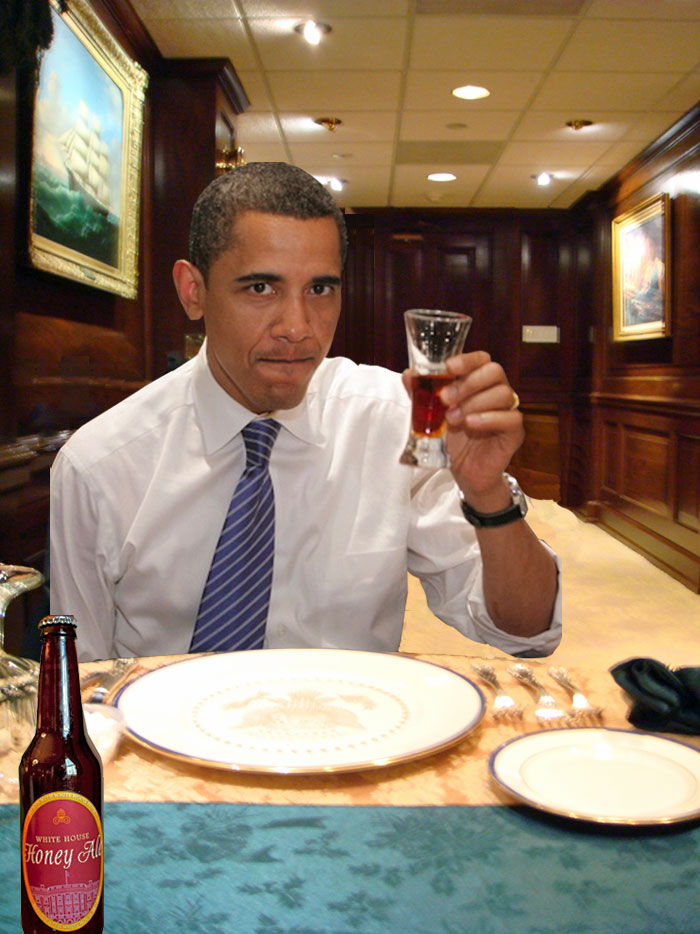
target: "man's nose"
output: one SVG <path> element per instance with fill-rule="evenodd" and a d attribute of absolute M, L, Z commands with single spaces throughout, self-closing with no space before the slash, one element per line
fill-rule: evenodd
<path fill-rule="evenodd" d="M 278 319 L 273 328 L 273 336 L 293 341 L 300 341 L 310 336 L 311 331 L 309 313 L 304 295 L 290 296 L 282 302 Z"/>

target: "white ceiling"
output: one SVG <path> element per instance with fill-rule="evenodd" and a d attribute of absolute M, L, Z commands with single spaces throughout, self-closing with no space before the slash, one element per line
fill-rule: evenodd
<path fill-rule="evenodd" d="M 247 161 L 287 160 L 315 174 L 346 179 L 345 191 L 335 197 L 345 207 L 568 207 L 587 191 L 598 187 L 700 100 L 700 0 L 290 0 L 130 0 L 165 57 L 227 57 L 232 61 L 252 105 L 237 121 L 238 143 L 244 147 Z M 293 28 L 311 17 L 333 27 L 319 46 L 309 46 Z M 455 86 L 474 83 L 490 88 L 490 97 L 477 101 L 458 100 L 450 94 Z M 452 172 L 457 180 L 447 183 L 429 182 L 426 177 L 432 171 Z M 332 133 L 312 121 L 326 115 L 343 121 Z M 555 176 L 549 188 L 538 187 L 531 176 L 546 170 Z M 594 125 L 578 132 L 565 127 L 574 118 L 592 120 Z"/>

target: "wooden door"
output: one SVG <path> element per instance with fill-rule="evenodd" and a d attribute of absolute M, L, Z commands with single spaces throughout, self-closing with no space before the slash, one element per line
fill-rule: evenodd
<path fill-rule="evenodd" d="M 375 317 L 373 362 L 401 371 L 407 364 L 407 358 L 403 314 L 409 307 L 439 308 L 469 314 L 474 320 L 467 346 L 488 348 L 491 299 L 490 262 L 490 242 L 486 234 L 450 233 L 432 230 L 419 233 L 386 232 L 378 235 L 375 254 Z"/>

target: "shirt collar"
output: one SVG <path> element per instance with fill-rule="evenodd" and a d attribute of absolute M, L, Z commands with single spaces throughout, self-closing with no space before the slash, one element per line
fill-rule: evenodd
<path fill-rule="evenodd" d="M 221 449 L 240 433 L 246 424 L 258 417 L 231 397 L 216 381 L 208 364 L 205 340 L 194 361 L 192 387 L 194 409 L 202 432 L 205 452 L 209 455 Z M 265 417 L 275 417 L 283 427 L 302 442 L 319 446 L 326 440 L 321 424 L 319 408 L 311 403 L 315 396 L 314 387 L 315 373 L 305 397 L 296 408 L 265 413 Z"/>

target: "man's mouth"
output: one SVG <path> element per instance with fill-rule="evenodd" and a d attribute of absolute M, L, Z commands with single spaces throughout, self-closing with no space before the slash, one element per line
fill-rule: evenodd
<path fill-rule="evenodd" d="M 265 364 L 290 365 L 308 364 L 314 362 L 314 357 L 311 355 L 304 355 L 306 356 L 289 357 L 269 356 L 259 357 L 257 362 Z"/>

